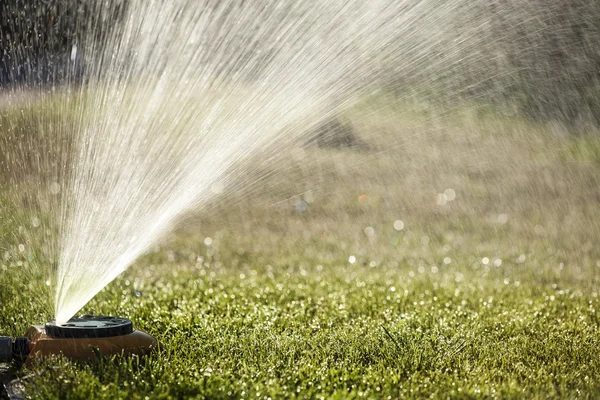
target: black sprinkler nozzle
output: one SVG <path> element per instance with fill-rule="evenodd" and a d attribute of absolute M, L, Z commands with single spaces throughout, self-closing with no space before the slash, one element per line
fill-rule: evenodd
<path fill-rule="evenodd" d="M 48 335 L 54 338 L 105 338 L 130 334 L 134 332 L 132 321 L 128 319 L 112 316 L 94 316 L 86 314 L 78 317 L 74 317 L 62 325 L 58 325 L 53 321 L 48 322 L 45 326 L 45 330 Z"/>

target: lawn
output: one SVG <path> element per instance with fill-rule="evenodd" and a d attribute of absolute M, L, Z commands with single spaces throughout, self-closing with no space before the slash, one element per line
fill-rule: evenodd
<path fill-rule="evenodd" d="M 431 110 L 407 111 L 407 107 L 386 99 L 367 102 L 341 116 L 370 147 L 361 150 L 294 147 L 272 158 L 268 164 L 256 159 L 248 165 L 245 183 L 225 191 L 219 201 L 189 215 L 183 225 L 94 298 L 81 312 L 124 316 L 160 340 L 162 348 L 146 359 L 102 358 L 84 365 L 57 358 L 18 372 L 31 398 L 140 398 L 398 398 L 402 397 L 549 398 L 595 398 L 600 392 L 600 331 L 598 285 L 600 278 L 600 220 L 597 215 L 600 192 L 597 140 L 566 135 L 558 128 L 502 118 L 474 117 L 469 111 L 435 115 Z M 19 266 L 16 256 L 0 263 L 0 326 L 4 335 L 21 335 L 29 325 L 51 319 L 50 294 L 43 284 L 44 277 Z"/>

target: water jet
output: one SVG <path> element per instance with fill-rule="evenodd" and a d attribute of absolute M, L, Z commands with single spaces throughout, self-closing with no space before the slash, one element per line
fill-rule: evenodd
<path fill-rule="evenodd" d="M 155 338 L 143 331 L 134 328 L 131 320 L 124 318 L 112 316 L 95 316 L 86 314 L 72 318 L 61 325 L 52 320 L 44 325 L 33 325 L 28 329 L 23 337 L 12 338 L 8 337 L 0 337 L 0 362 L 9 362 L 13 360 L 29 365 L 34 359 L 43 359 L 48 357 L 61 355 L 71 360 L 86 360 L 96 358 L 100 355 L 122 355 L 129 356 L 134 355 L 143 356 L 148 354 L 159 346 Z"/>

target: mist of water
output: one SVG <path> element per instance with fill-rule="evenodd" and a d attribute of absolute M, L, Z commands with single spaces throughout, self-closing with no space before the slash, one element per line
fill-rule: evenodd
<path fill-rule="evenodd" d="M 37 263 L 56 263 L 48 283 L 55 288 L 54 305 L 57 322 L 65 322 L 155 243 L 172 230 L 187 210 L 208 205 L 219 195 L 251 183 L 245 163 L 252 158 L 268 158 L 306 137 L 315 126 L 374 90 L 384 89 L 389 75 L 405 77 L 393 83 L 396 92 L 438 85 L 430 74 L 461 75 L 461 69 L 483 59 L 497 66 L 502 57 L 494 55 L 494 46 L 502 38 L 487 27 L 489 16 L 481 15 L 481 4 L 460 0 L 441 2 L 430 0 L 330 0 L 323 2 L 312 0 L 249 1 L 237 0 L 132 0 L 120 5 L 121 21 L 99 35 L 99 27 L 118 2 L 98 2 L 80 23 L 81 41 L 73 44 L 66 78 L 47 91 L 47 85 L 33 96 L 48 98 L 60 117 L 39 115 L 41 134 L 35 139 L 17 136 L 4 139 L 12 200 L 33 199 L 40 214 L 47 215 L 47 228 L 41 234 L 47 256 Z M 12 92 L 12 99 L 31 95 L 30 91 Z M 454 93 L 469 89 L 457 81 Z M 81 64 L 85 66 L 83 78 L 78 79 Z M 17 133 L 17 121 L 8 121 Z"/>
<path fill-rule="evenodd" d="M 222 188 L 233 188 L 245 183 L 244 161 L 259 154 L 267 155 L 290 144 L 310 128 L 366 90 L 377 80 L 378 61 L 397 55 L 397 42 L 409 46 L 409 38 L 429 23 L 428 35 L 435 39 L 435 21 L 443 16 L 446 5 L 435 11 L 431 2 L 378 0 L 373 2 L 336 0 L 325 3 L 314 1 L 248 2 L 236 1 L 140 1 L 129 1 L 120 24 L 98 42 L 96 26 L 106 12 L 101 4 L 83 26 L 90 32 L 71 52 L 71 58 L 85 57 L 85 80 L 60 89 L 59 109 L 75 122 L 54 124 L 59 139 L 55 153 L 64 159 L 51 163 L 58 179 L 49 186 L 55 197 L 48 208 L 58 210 L 58 235 L 45 238 L 57 252 L 55 310 L 57 322 L 64 322 L 172 228 L 178 217 L 190 207 L 209 203 Z"/>

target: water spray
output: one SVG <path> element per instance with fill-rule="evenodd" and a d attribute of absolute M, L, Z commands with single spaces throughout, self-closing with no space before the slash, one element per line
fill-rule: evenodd
<path fill-rule="evenodd" d="M 143 331 L 134 328 L 131 320 L 122 317 L 82 315 L 78 317 L 74 317 L 63 324 L 56 324 L 54 320 L 42 325 L 32 325 L 22 338 L 0 337 L 0 362 L 18 361 L 27 365 L 31 363 L 33 359 L 42 359 L 54 356 L 61 356 L 74 360 L 85 360 L 94 359 L 100 356 L 119 355 L 129 356 L 134 355 L 145 356 L 158 347 L 158 343 L 155 338 Z"/>

